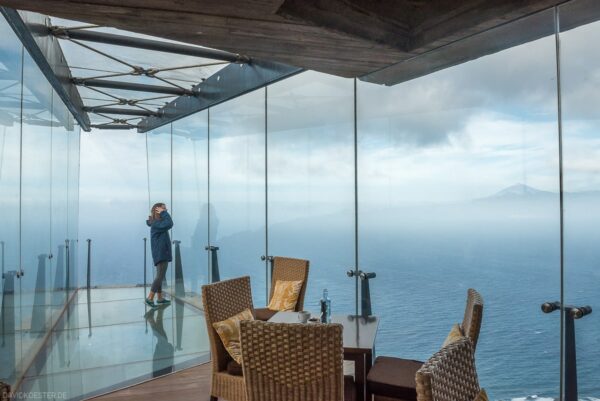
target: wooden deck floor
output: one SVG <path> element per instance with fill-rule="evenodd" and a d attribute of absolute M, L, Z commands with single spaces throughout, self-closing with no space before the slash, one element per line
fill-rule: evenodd
<path fill-rule="evenodd" d="M 149 381 L 124 389 L 89 399 L 96 401 L 137 401 L 158 400 L 181 401 L 209 401 L 210 397 L 210 379 L 211 367 L 210 363 L 197 366 L 182 370 L 166 376 Z"/>
<path fill-rule="evenodd" d="M 171 374 L 123 389 L 106 394 L 90 398 L 89 400 L 98 401 L 142 401 L 155 400 L 159 401 L 163 400 L 176 401 L 210 401 L 210 385 L 211 365 L 210 362 L 201 365 L 181 370 Z M 345 374 L 351 374 L 354 370 L 353 362 L 345 361 L 344 366 Z"/>

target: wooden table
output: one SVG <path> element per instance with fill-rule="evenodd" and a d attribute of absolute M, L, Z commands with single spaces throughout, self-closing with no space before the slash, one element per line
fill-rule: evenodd
<path fill-rule="evenodd" d="M 372 365 L 374 345 L 379 323 L 379 319 L 374 316 L 366 317 L 351 315 L 332 315 L 331 323 L 337 323 L 343 325 L 343 337 L 344 359 L 354 361 L 355 367 L 355 381 L 357 389 L 357 401 L 371 400 L 371 396 L 368 392 L 366 384 L 366 378 Z M 278 312 L 268 321 L 278 323 L 299 323 L 298 320 L 297 312 Z"/>

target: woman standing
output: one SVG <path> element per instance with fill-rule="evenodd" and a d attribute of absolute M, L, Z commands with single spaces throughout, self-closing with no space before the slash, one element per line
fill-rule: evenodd
<path fill-rule="evenodd" d="M 151 248 L 154 265 L 156 266 L 156 276 L 152 284 L 148 297 L 144 302 L 151 307 L 170 304 L 169 300 L 163 298 L 162 293 L 162 283 L 165 277 L 168 265 L 172 260 L 171 242 L 168 231 L 173 227 L 173 222 L 164 203 L 156 203 L 152 208 L 147 224 L 151 229 Z M 158 299 L 155 305 L 154 301 L 155 293 Z"/>

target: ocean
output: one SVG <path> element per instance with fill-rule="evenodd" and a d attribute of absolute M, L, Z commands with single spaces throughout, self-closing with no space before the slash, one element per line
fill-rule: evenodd
<path fill-rule="evenodd" d="M 560 313 L 545 314 L 540 310 L 543 302 L 560 300 L 560 243 L 558 195 L 539 191 L 532 193 L 511 194 L 455 203 L 360 207 L 358 217 L 359 265 L 362 270 L 375 272 L 378 276 L 371 281 L 373 312 L 381 319 L 375 354 L 424 360 L 439 349 L 452 325 L 463 318 L 467 288 L 475 288 L 483 295 L 485 302 L 484 318 L 476 354 L 476 360 L 480 382 L 493 400 L 556 400 L 559 390 L 560 342 Z M 328 288 L 334 313 L 353 313 L 355 305 L 355 283 L 345 272 L 354 266 L 354 215 L 346 209 L 334 213 L 307 215 L 290 214 L 290 219 L 269 225 L 269 254 L 310 259 L 311 267 L 305 309 L 316 311 L 323 288 Z M 599 306 L 600 214 L 594 207 L 600 198 L 596 192 L 565 195 L 565 244 L 564 285 L 566 303 Z M 265 303 L 265 266 L 259 257 L 265 253 L 265 227 L 234 226 L 237 217 L 218 213 L 232 208 L 216 205 L 214 212 L 221 224 L 211 234 L 211 242 L 219 246 L 219 261 L 222 278 L 251 275 L 256 306 Z M 140 284 L 143 271 L 142 226 L 135 226 L 135 232 L 117 246 L 101 226 L 87 227 L 83 221 L 80 236 L 94 235 L 94 285 Z M 596 312 L 576 322 L 579 388 L 580 400 L 600 400 L 600 313 Z M 206 279 L 207 259 L 198 235 L 199 222 L 178 220 L 175 209 L 173 239 L 181 240 L 186 290 L 196 292 Z"/>

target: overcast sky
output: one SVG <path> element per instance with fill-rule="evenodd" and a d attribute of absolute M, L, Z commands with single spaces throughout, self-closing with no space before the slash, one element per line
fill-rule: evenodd
<path fill-rule="evenodd" d="M 554 38 L 549 37 L 392 87 L 358 82 L 359 186 L 364 188 L 365 199 L 381 199 L 381 190 L 392 200 L 409 201 L 469 199 L 489 195 L 515 183 L 525 183 L 540 189 L 556 191 L 558 183 L 556 72 Z M 269 183 L 272 188 L 303 187 L 325 203 L 338 200 L 352 190 L 353 158 L 353 81 L 310 71 L 268 87 Z M 562 34 L 563 62 L 563 88 L 566 185 L 572 190 L 590 190 L 599 187 L 597 153 L 600 148 L 595 129 L 598 94 L 594 90 L 600 77 L 600 56 L 591 47 L 600 30 L 597 23 Z M 264 177 L 264 91 L 260 90 L 214 108 L 211 112 L 211 167 L 216 179 L 214 185 L 240 187 L 241 196 L 261 187 Z M 102 172 L 115 168 L 118 160 L 126 160 L 129 168 L 115 172 L 111 188 L 118 184 L 120 197 L 135 197 L 145 185 L 145 137 L 132 131 L 115 134 L 100 133 L 84 134 L 82 144 L 82 198 L 101 199 L 115 192 L 103 187 Z M 149 133 L 151 166 L 155 166 L 154 183 L 167 185 L 170 140 Z M 195 156 L 190 152 L 173 156 L 183 165 L 190 164 L 180 158 L 203 158 L 197 169 L 205 168 L 206 117 L 202 115 L 203 128 L 183 120 L 176 125 L 176 134 L 188 136 L 188 144 L 203 142 Z M 189 180 L 198 180 L 198 170 Z M 156 194 L 169 193 L 156 188 Z M 273 196 L 286 198 L 283 192 Z"/>

